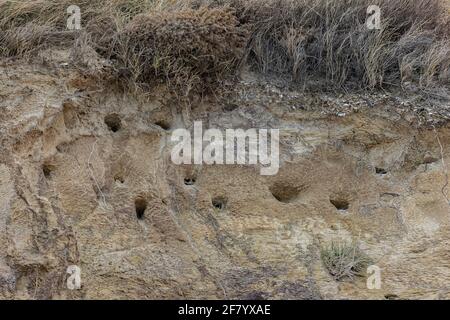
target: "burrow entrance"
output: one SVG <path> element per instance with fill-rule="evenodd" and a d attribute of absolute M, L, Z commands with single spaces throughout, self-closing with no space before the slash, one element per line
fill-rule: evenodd
<path fill-rule="evenodd" d="M 212 204 L 215 209 L 220 210 L 225 210 L 227 203 L 227 199 L 224 197 L 220 196 L 212 199 Z"/>
<path fill-rule="evenodd" d="M 350 205 L 349 201 L 345 198 L 341 197 L 332 197 L 331 199 L 330 197 L 330 202 L 336 209 L 340 211 L 344 211 L 348 210 Z"/>
<path fill-rule="evenodd" d="M 195 184 L 196 180 L 196 178 L 194 177 L 187 177 L 185 178 L 184 179 L 184 184 L 188 186 L 191 186 Z"/>
<path fill-rule="evenodd" d="M 104 120 L 105 123 L 112 132 L 116 132 L 120 130 L 122 126 L 121 120 L 119 116 L 120 115 L 113 113 L 115 114 L 110 114 L 105 117 Z"/>
<path fill-rule="evenodd" d="M 269 189 L 273 196 L 279 201 L 285 203 L 291 203 L 296 201 L 299 197 L 300 193 L 304 188 L 304 187 L 293 186 L 291 185 L 280 183 L 274 183 L 276 184 L 272 185 Z"/>
<path fill-rule="evenodd" d="M 141 198 L 137 198 L 135 201 L 135 210 L 138 220 L 142 220 L 144 218 L 145 212 L 147 208 L 147 202 L 145 199 Z"/>
<path fill-rule="evenodd" d="M 52 177 L 52 173 L 55 169 L 55 167 L 53 165 L 46 163 L 45 162 L 42 166 L 42 171 L 46 179 L 50 179 Z"/>
<path fill-rule="evenodd" d="M 164 120 L 158 120 L 160 121 L 156 121 L 154 124 L 167 131 L 171 129 L 171 125 L 168 121 Z"/>

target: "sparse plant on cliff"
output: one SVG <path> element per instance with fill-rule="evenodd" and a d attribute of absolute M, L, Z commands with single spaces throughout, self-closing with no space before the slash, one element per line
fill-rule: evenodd
<path fill-rule="evenodd" d="M 352 279 L 357 276 L 361 276 L 365 273 L 367 268 L 372 262 L 372 260 L 353 242 L 350 243 L 334 241 L 321 249 L 321 258 L 324 265 L 330 274 L 335 280 L 339 281 L 347 279 Z"/>

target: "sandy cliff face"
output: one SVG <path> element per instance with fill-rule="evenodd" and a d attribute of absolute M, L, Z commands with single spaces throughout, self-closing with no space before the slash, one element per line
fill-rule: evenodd
<path fill-rule="evenodd" d="M 206 100 L 195 102 L 188 108 L 167 100 L 162 92 L 144 103 L 68 69 L 9 62 L 0 66 L 0 297 L 21 299 L 166 298 L 266 298 L 302 299 L 321 298 L 450 298 L 450 213 L 448 175 L 450 168 L 450 126 L 444 108 L 432 109 L 423 102 L 386 95 L 329 97 L 325 95 L 305 95 L 246 80 L 242 81 L 232 99 L 225 104 Z M 261 176 L 256 166 L 178 166 L 172 163 L 170 134 L 174 128 L 192 128 L 193 121 L 203 121 L 204 128 L 280 128 L 281 168 L 276 176 Z M 356 241 L 381 269 L 382 287 L 378 290 L 367 290 L 365 276 L 349 281 L 336 281 L 329 275 L 320 258 L 320 247 L 335 240 Z M 70 264 L 81 267 L 81 290 L 67 290 L 67 268 Z"/>

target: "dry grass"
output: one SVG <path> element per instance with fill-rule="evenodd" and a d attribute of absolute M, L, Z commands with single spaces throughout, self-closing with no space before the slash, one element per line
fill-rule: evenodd
<path fill-rule="evenodd" d="M 248 2 L 240 19 L 254 19 L 254 30 L 249 46 L 248 54 L 249 62 L 259 71 L 265 73 L 271 72 L 289 76 L 295 81 L 306 84 L 310 81 L 321 80 L 323 85 L 335 87 L 352 86 L 372 88 L 393 84 L 399 84 L 403 81 L 420 81 L 424 84 L 431 84 L 437 82 L 448 84 L 449 56 L 446 54 L 450 45 L 449 37 L 448 11 L 444 10 L 441 1 L 431 0 L 392 0 L 386 1 L 362 0 L 330 1 L 326 0 L 302 1 L 290 1 L 265 0 Z M 370 30 L 365 27 L 366 9 L 369 4 L 378 4 L 381 8 L 381 30 Z"/>
<path fill-rule="evenodd" d="M 188 1 L 174 0 L 30 0 L 18 1 L 0 0 L 0 56 L 29 57 L 48 47 L 73 48 L 80 50 L 88 46 L 110 61 L 116 70 L 129 81 L 145 87 L 161 79 L 184 93 L 208 91 L 224 79 L 237 73 L 239 65 L 248 65 L 260 73 L 277 75 L 308 88 L 360 88 L 369 89 L 401 85 L 407 82 L 413 82 L 424 88 L 450 85 L 450 29 L 448 0 L 192 0 Z M 66 8 L 73 3 L 81 8 L 83 29 L 79 31 L 66 30 Z M 368 30 L 365 25 L 366 9 L 369 4 L 378 4 L 381 8 L 382 30 Z"/>
<path fill-rule="evenodd" d="M 324 265 L 332 277 L 338 281 L 348 279 L 352 279 L 357 276 L 363 276 L 366 272 L 367 268 L 372 262 L 370 258 L 363 252 L 359 248 L 355 243 L 333 242 L 328 246 L 321 249 L 321 258 Z"/>
<path fill-rule="evenodd" d="M 202 7 L 196 10 L 188 9 L 172 12 L 155 12 L 137 16 L 121 31 L 114 37 L 109 53 L 125 68 L 131 71 L 134 82 L 142 84 L 149 84 L 156 79 L 164 79 L 173 87 L 178 89 L 188 95 L 192 90 L 197 92 L 207 90 L 216 85 L 222 79 L 234 73 L 242 55 L 246 42 L 246 33 L 244 29 L 238 27 L 238 22 L 234 14 L 229 8 L 210 8 Z"/>
<path fill-rule="evenodd" d="M 118 31 L 135 16 L 144 12 L 174 10 L 185 7 L 176 0 L 56 0 L 26 0 L 22 1 L 12 0 L 0 0 L 0 53 L 4 56 L 17 56 L 32 55 L 44 47 L 51 46 L 67 46 L 73 43 L 74 39 L 83 33 L 92 34 L 95 41 L 101 41 L 104 35 L 109 31 Z M 71 31 L 66 28 L 68 15 L 66 11 L 70 5 L 76 5 L 80 7 L 81 15 L 81 23 L 83 31 Z"/>

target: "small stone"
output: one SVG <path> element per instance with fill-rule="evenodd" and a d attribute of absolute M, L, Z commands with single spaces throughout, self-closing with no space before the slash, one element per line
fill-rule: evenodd
<path fill-rule="evenodd" d="M 424 157 L 423 162 L 424 164 L 428 164 L 436 162 L 438 160 L 435 156 L 434 158 L 430 152 L 427 152 Z"/>

